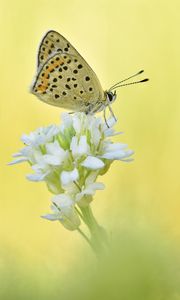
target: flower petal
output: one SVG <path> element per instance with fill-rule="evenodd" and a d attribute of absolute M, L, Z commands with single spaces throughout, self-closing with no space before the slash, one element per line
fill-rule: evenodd
<path fill-rule="evenodd" d="M 84 135 L 82 135 L 79 140 L 78 142 L 78 139 L 75 135 L 72 139 L 71 143 L 70 148 L 74 157 L 76 157 L 84 155 L 89 153 L 89 146 L 87 142 L 87 137 Z"/>
<path fill-rule="evenodd" d="M 27 179 L 31 181 L 40 182 L 38 181 L 43 181 L 47 174 L 46 173 L 44 174 L 40 173 L 36 173 L 34 174 L 30 174 L 26 176 Z"/>
<path fill-rule="evenodd" d="M 75 156 L 78 152 L 78 140 L 76 136 L 74 136 L 71 141 L 70 148 L 70 149 L 72 152 L 73 156 Z"/>
<path fill-rule="evenodd" d="M 78 170 L 76 168 L 72 171 L 63 171 L 61 174 L 61 181 L 63 185 L 66 185 L 73 182 L 74 181 L 78 180 L 79 176 Z"/>
<path fill-rule="evenodd" d="M 104 123 L 103 130 L 105 131 L 110 128 L 111 128 L 117 123 L 117 119 L 113 118 L 115 117 L 112 117 L 108 118 L 106 123 Z M 108 128 L 107 126 L 108 123 Z"/>
<path fill-rule="evenodd" d="M 60 129 L 64 129 L 62 130 L 63 132 L 65 128 L 67 128 L 71 126 L 72 124 L 72 118 L 70 114 L 65 112 L 64 111 L 61 115 L 62 125 L 61 124 Z"/>
<path fill-rule="evenodd" d="M 94 170 L 103 168 L 105 164 L 104 163 L 102 160 L 96 157 L 90 156 L 89 156 L 80 164 L 83 166 L 89 169 L 90 169 Z"/>
<path fill-rule="evenodd" d="M 58 141 L 56 141 L 52 143 L 47 143 L 46 145 L 46 149 L 48 154 L 57 154 L 55 155 L 59 154 L 59 150 L 61 149 L 59 145 Z"/>
<path fill-rule="evenodd" d="M 95 195 L 93 194 L 97 191 L 95 190 L 103 190 L 105 187 L 106 186 L 102 183 L 97 183 L 99 182 L 95 183 L 95 182 L 87 186 L 87 188 L 85 188 L 82 192 L 82 194 L 93 195 Z"/>
<path fill-rule="evenodd" d="M 61 164 L 61 157 L 60 157 L 53 155 L 49 155 L 47 154 L 43 156 L 45 162 L 48 164 L 57 166 Z"/>
<path fill-rule="evenodd" d="M 121 151 L 123 150 L 119 151 L 114 151 L 107 153 L 103 154 L 101 157 L 106 159 L 115 160 L 120 160 L 127 157 L 132 156 L 130 155 L 134 154 L 134 151 L 130 150 Z"/>
<path fill-rule="evenodd" d="M 58 195 L 53 197 L 52 202 L 56 205 L 59 210 L 60 215 L 62 216 L 62 220 L 60 220 L 64 227 L 69 230 L 75 230 L 79 227 L 81 222 L 80 221 L 79 217 L 74 207 L 74 203 L 70 196 L 69 196 L 65 194 L 60 194 Z"/>
<path fill-rule="evenodd" d="M 114 151 L 124 149 L 128 147 L 128 145 L 127 144 L 117 143 L 111 143 L 107 145 L 104 150 L 106 152 Z"/>
<path fill-rule="evenodd" d="M 49 214 L 45 215 L 42 215 L 41 217 L 48 220 L 53 221 L 62 220 L 63 219 L 62 216 L 61 216 L 58 214 Z"/>
<path fill-rule="evenodd" d="M 81 135 L 79 142 L 78 151 L 80 155 L 88 154 L 89 147 L 87 143 L 87 139 L 85 135 L 83 135 L 82 137 Z"/>
<path fill-rule="evenodd" d="M 80 114 L 77 114 L 73 116 L 73 125 L 75 131 L 77 131 L 75 132 L 79 134 L 81 131 L 81 127 L 82 123 L 81 125 L 81 119 L 79 115 Z"/>
<path fill-rule="evenodd" d="M 74 203 L 70 196 L 69 196 L 65 194 L 61 194 L 57 195 L 52 198 L 52 202 L 56 204 L 62 211 L 65 210 L 69 209 Z"/>
<path fill-rule="evenodd" d="M 22 153 L 20 152 L 16 152 L 18 153 L 15 153 L 11 156 L 15 157 L 19 157 L 22 156 Z"/>
<path fill-rule="evenodd" d="M 21 157 L 23 158 L 16 159 L 11 162 L 8 163 L 8 165 L 12 165 L 20 163 L 26 161 L 27 161 L 29 160 L 25 157 Z"/>

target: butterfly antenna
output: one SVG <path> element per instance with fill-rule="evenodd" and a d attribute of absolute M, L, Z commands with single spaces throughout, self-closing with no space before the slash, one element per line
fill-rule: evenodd
<path fill-rule="evenodd" d="M 110 91 L 115 88 L 116 88 L 116 86 L 123 82 L 127 81 L 128 80 L 141 74 L 145 71 L 143 70 L 140 71 L 133 75 L 123 80 L 122 80 L 119 82 L 113 85 L 109 90 Z"/>
<path fill-rule="evenodd" d="M 121 87 L 130 85 L 134 84 L 141 83 L 149 81 L 148 77 L 147 79 L 146 77 L 145 79 L 138 81 L 133 82 L 120 85 L 118 85 L 114 88 L 113 89 Z"/>

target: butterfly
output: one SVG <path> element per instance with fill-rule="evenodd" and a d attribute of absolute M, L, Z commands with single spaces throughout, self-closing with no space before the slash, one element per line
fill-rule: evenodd
<path fill-rule="evenodd" d="M 44 102 L 48 104 L 68 109 L 74 112 L 78 111 L 90 114 L 105 110 L 108 106 L 112 115 L 113 113 L 110 105 L 116 98 L 116 88 L 126 85 L 147 81 L 148 79 L 138 81 L 124 84 L 121 83 L 142 73 L 143 70 L 121 81 L 114 85 L 108 90 L 104 91 L 96 74 L 84 59 L 72 45 L 60 34 L 53 30 L 51 30 L 46 33 L 41 42 L 38 50 L 37 69 L 37 74 L 31 88 L 31 92 Z"/>

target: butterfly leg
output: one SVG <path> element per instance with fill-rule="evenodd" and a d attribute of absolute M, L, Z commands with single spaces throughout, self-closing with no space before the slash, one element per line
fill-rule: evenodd
<path fill-rule="evenodd" d="M 113 117 L 116 122 L 117 120 L 110 105 L 108 103 L 108 107 L 112 117 Z"/>
<path fill-rule="evenodd" d="M 109 127 L 106 117 L 106 108 L 104 108 L 103 112 L 104 120 L 108 128 L 109 128 Z"/>

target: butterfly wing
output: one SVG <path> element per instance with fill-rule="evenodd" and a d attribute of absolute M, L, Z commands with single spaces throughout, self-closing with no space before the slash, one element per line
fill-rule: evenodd
<path fill-rule="evenodd" d="M 46 61 L 56 53 L 65 53 L 67 52 L 71 54 L 76 54 L 77 51 L 75 49 L 64 37 L 57 32 L 52 30 L 49 30 L 43 38 L 40 44 L 38 54 L 38 68 L 42 66 Z"/>
<path fill-rule="evenodd" d="M 43 101 L 49 104 L 77 111 L 86 111 L 91 110 L 91 108 L 104 99 L 104 93 L 96 75 L 92 69 L 77 51 L 65 38 L 55 31 L 49 31 L 45 36 L 41 42 L 38 54 L 38 70 L 36 79 L 30 91 Z"/>

